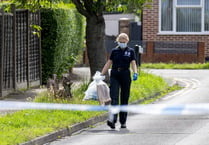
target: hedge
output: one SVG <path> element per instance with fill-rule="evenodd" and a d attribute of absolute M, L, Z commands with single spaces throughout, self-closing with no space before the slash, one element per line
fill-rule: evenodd
<path fill-rule="evenodd" d="M 69 66 L 73 64 L 75 60 L 76 59 L 72 59 L 79 54 L 83 48 L 84 36 L 84 25 L 85 21 L 83 16 L 82 16 L 74 9 L 41 9 L 41 18 L 42 36 L 41 34 L 42 40 L 42 79 L 43 83 L 46 83 L 46 80 L 54 74 L 57 74 L 59 78 L 63 72 L 67 69 L 66 66 Z"/>

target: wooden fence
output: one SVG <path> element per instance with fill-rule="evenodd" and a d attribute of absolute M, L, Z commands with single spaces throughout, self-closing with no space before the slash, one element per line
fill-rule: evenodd
<path fill-rule="evenodd" d="M 36 86 L 41 84 L 41 40 L 38 36 L 33 34 L 33 30 L 31 25 L 40 25 L 40 12 L 33 13 L 27 10 L 17 10 L 14 5 L 11 5 L 11 13 L 5 13 L 2 8 L 0 11 L 0 69 L 0 98 L 6 95 L 10 92 L 17 89 L 22 88 L 26 88 Z"/>

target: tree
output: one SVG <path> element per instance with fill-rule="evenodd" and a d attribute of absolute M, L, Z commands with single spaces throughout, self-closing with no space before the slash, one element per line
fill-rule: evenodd
<path fill-rule="evenodd" d="M 106 11 L 114 11 L 129 12 L 133 12 L 139 14 L 140 14 L 143 7 L 147 2 L 151 2 L 153 0 L 72 0 L 72 1 L 76 6 L 77 10 L 83 15 L 86 17 L 86 40 L 87 52 L 89 60 L 91 73 L 92 77 L 97 70 L 99 70 L 100 71 L 103 67 L 105 63 L 106 59 L 106 52 L 104 43 L 105 41 L 105 23 L 104 19 L 103 14 Z"/>
<path fill-rule="evenodd" d="M 64 0 L 12 0 L 12 2 L 17 4 L 18 6 L 18 7 L 22 8 L 26 8 L 32 10 L 32 11 L 35 10 L 39 9 L 44 6 L 49 5 L 53 4 L 51 3 L 56 3 L 62 1 L 66 1 Z"/>
<path fill-rule="evenodd" d="M 140 14 L 143 8 L 147 3 L 152 2 L 152 0 L 71 0 L 75 5 L 80 14 L 81 14 L 86 17 L 86 39 L 87 53 L 89 60 L 90 68 L 91 72 L 91 76 L 93 76 L 97 70 L 100 71 L 103 67 L 106 61 L 105 36 L 105 21 L 103 15 L 103 13 L 108 11 L 111 12 L 115 11 L 114 12 L 118 11 L 123 12 L 132 12 L 138 14 Z M 51 3 L 60 1 L 67 2 L 71 1 L 69 0 L 36 0 L 38 1 L 30 0 L 13 0 L 19 2 L 24 5 L 28 4 L 28 3 L 32 4 L 33 7 L 38 8 L 41 6 L 41 2 Z"/>

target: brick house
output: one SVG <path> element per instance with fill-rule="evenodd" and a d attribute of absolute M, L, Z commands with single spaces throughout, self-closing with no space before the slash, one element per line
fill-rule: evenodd
<path fill-rule="evenodd" d="M 141 58 L 146 62 L 166 62 L 173 61 L 182 63 L 185 62 L 199 62 L 204 63 L 209 57 L 209 0 L 154 0 L 151 4 L 151 8 L 144 8 L 142 16 L 142 39 L 147 42 L 146 47 L 146 53 Z"/>

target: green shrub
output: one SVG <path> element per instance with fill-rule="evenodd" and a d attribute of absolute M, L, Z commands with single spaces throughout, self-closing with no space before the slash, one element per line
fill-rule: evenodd
<path fill-rule="evenodd" d="M 60 77 L 62 73 L 69 69 L 70 65 L 75 63 L 76 59 L 72 59 L 72 57 L 74 58 L 81 52 L 83 48 L 84 36 L 84 17 L 83 17 L 74 9 L 42 9 L 41 12 L 41 16 L 42 22 L 41 20 L 42 34 L 42 69 L 43 83 L 46 83 L 46 80 L 53 74 L 57 74 L 59 78 Z M 71 56 L 70 58 L 68 57 Z"/>

